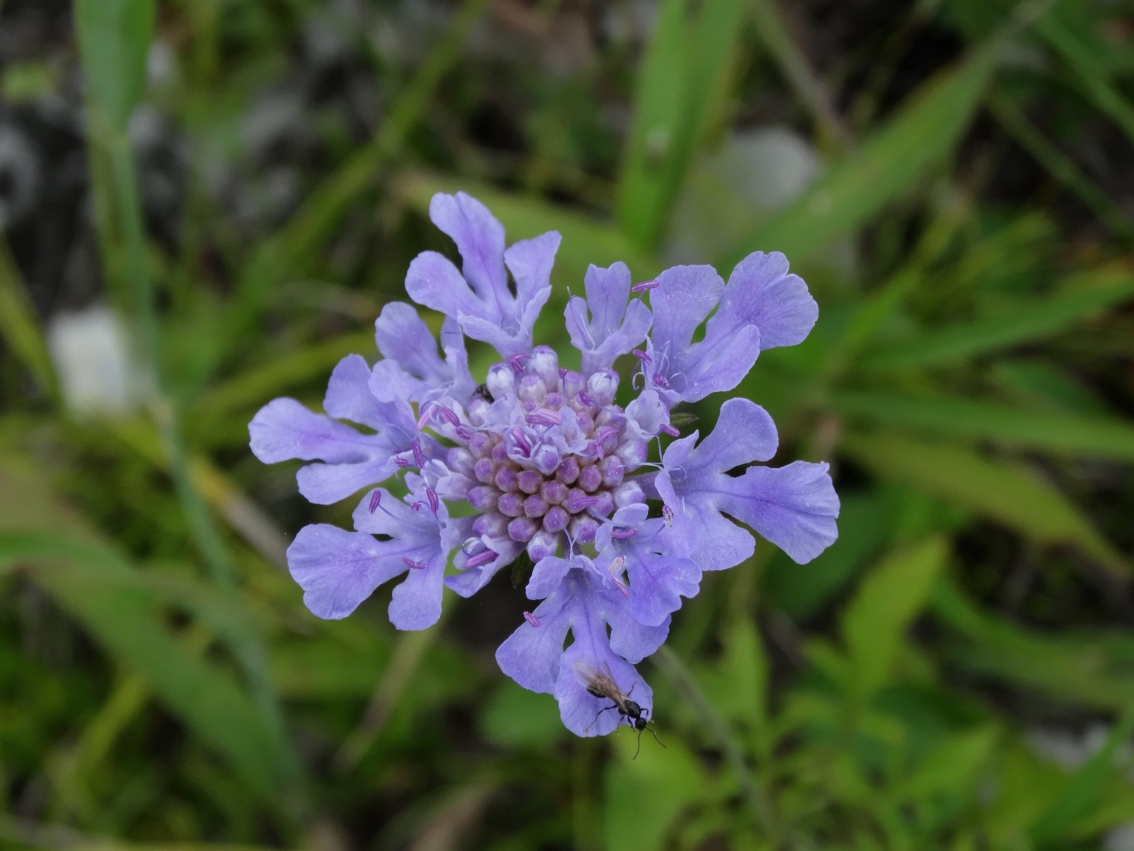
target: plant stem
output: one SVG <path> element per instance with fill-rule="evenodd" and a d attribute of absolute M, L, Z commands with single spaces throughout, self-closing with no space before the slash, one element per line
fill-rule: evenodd
<path fill-rule="evenodd" d="M 781 847 L 783 839 L 782 830 L 770 801 L 754 775 L 734 734 L 725 721 L 714 709 L 697 684 L 692 674 L 681 660 L 670 648 L 662 646 L 653 658 L 658 667 L 701 718 L 703 724 L 717 740 L 727 760 L 737 775 L 743 797 L 755 821 L 763 827 L 775 848 Z"/>

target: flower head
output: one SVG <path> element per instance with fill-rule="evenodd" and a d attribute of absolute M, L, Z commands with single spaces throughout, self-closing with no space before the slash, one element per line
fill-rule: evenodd
<path fill-rule="evenodd" d="M 561 366 L 555 350 L 532 342 L 532 328 L 551 291 L 550 274 L 560 237 L 553 232 L 506 247 L 503 228 L 477 200 L 462 193 L 433 197 L 430 218 L 458 244 L 462 270 L 436 252 L 424 252 L 411 263 L 405 286 L 413 301 L 445 314 L 439 344 L 412 306 L 388 303 L 376 323 L 376 344 L 383 357 L 372 368 L 357 354 L 344 359 L 332 373 L 322 416 L 289 399 L 275 399 L 250 424 L 252 452 L 267 463 L 293 458 L 316 462 L 299 470 L 300 492 L 312 502 L 331 503 L 367 489 L 354 514 L 354 532 L 322 524 L 302 528 L 288 552 L 289 567 L 313 613 L 324 618 L 344 618 L 383 582 L 404 577 L 393 593 L 389 618 L 400 629 L 426 629 L 440 617 L 443 586 L 470 597 L 525 551 L 535 565 L 526 592 L 537 604 L 496 652 L 502 670 L 530 690 L 555 694 L 565 726 L 580 736 L 608 734 L 626 718 L 584 672 L 602 671 L 602 680 L 651 715 L 653 693 L 632 666 L 660 647 L 682 599 L 697 594 L 702 571 L 733 567 L 753 554 L 754 537 L 733 521 L 743 522 L 803 564 L 835 540 L 839 505 L 825 464 L 797 462 L 781 468 L 745 465 L 770 459 L 778 447 L 775 427 L 764 409 L 743 398 L 724 401 L 715 430 L 699 442 L 697 432 L 684 437 L 669 421 L 672 406 L 736 388 L 764 348 L 799 343 L 815 322 L 818 307 L 781 254 L 752 254 L 736 267 L 727 284 L 708 266 L 677 267 L 634 287 L 625 264 L 587 270 L 584 296 L 569 299 L 565 313 L 567 332 L 582 361 L 578 371 Z M 465 337 L 491 344 L 501 356 L 479 383 L 469 372 Z M 410 494 L 402 501 L 374 486 L 401 475 Z M 614 368 L 621 357 L 636 369 L 635 381 L 623 382 Z M 670 442 L 656 462 L 649 464 L 650 449 L 664 438 Z M 463 518 L 451 518 L 447 505 L 464 502 Z M 339 420 L 365 425 L 372 433 L 363 434 Z"/>

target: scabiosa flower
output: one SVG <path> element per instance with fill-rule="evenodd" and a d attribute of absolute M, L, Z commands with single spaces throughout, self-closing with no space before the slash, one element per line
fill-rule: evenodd
<path fill-rule="evenodd" d="M 804 564 L 835 540 L 839 503 L 825 465 L 798 461 L 781 468 L 747 465 L 772 459 L 779 442 L 773 421 L 759 405 L 741 398 L 724 401 L 715 429 L 698 442 L 698 432 L 682 437 L 668 416 L 673 406 L 736 388 L 765 348 L 797 344 L 817 319 L 817 305 L 781 254 L 752 253 L 735 268 L 727 284 L 708 266 L 678 266 L 633 287 L 625 264 L 587 270 L 584 295 L 568 300 L 565 327 L 582 364 L 578 371 L 563 367 L 555 350 L 532 342 L 533 325 L 551 293 L 550 274 L 561 237 L 553 232 L 505 247 L 504 230 L 483 205 L 464 193 L 433 196 L 430 219 L 458 245 L 462 269 L 438 253 L 425 251 L 411 263 L 405 285 L 411 300 L 444 314 L 439 343 L 410 304 L 388 303 L 375 323 L 380 359 L 372 369 L 360 355 L 347 356 L 333 371 L 321 416 L 286 397 L 267 404 L 250 423 L 251 449 L 266 464 L 294 458 L 313 462 L 298 472 L 299 490 L 310 501 L 326 505 L 366 490 L 354 514 L 354 532 L 321 523 L 302 528 L 288 551 L 288 565 L 314 615 L 342 619 L 383 583 L 401 576 L 388 612 L 399 629 L 426 629 L 440 617 L 443 586 L 470 597 L 525 552 L 534 564 L 525 594 L 536 603 L 496 653 L 501 669 L 527 689 L 556 696 L 565 726 L 580 736 L 605 735 L 623 720 L 589 685 L 599 670 L 652 717 L 652 692 L 633 667 L 665 642 L 673 612 L 698 591 L 702 572 L 736 566 L 754 553 L 754 537 L 733 521 L 745 524 Z M 468 367 L 465 338 L 490 344 L 501 356 L 478 384 Z M 634 365 L 628 403 L 620 406 L 618 360 Z M 378 485 L 400 474 L 409 493 L 402 501 Z M 447 505 L 459 503 L 465 516 L 452 518 Z M 341 420 L 367 427 L 364 434 Z"/>

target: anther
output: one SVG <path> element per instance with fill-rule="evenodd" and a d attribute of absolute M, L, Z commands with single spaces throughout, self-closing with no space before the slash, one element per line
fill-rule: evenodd
<path fill-rule="evenodd" d="M 417 421 L 417 430 L 422 430 L 431 418 L 435 407 L 433 404 L 422 405 L 420 415 Z"/>
<path fill-rule="evenodd" d="M 499 555 L 495 552 L 487 549 L 470 558 L 465 562 L 464 569 L 473 569 L 484 565 L 494 560 Z"/>
<path fill-rule="evenodd" d="M 667 423 L 661 425 L 659 428 L 660 431 L 672 437 L 680 437 L 680 431 L 675 427 Z"/>
<path fill-rule="evenodd" d="M 639 349 L 633 349 L 632 352 L 633 355 L 638 358 L 642 361 L 647 365 L 652 365 L 652 359 L 643 351 Z"/>
<path fill-rule="evenodd" d="M 666 526 L 668 527 L 672 526 L 674 515 L 674 511 L 667 505 L 662 507 L 663 520 Z"/>
<path fill-rule="evenodd" d="M 507 361 L 517 375 L 521 375 L 526 371 L 523 365 L 523 361 L 530 360 L 530 356 L 525 354 L 515 354 L 506 359 Z"/>
<path fill-rule="evenodd" d="M 420 468 L 424 467 L 425 463 L 425 458 L 420 439 L 416 437 L 412 440 L 411 446 L 415 463 Z"/>
<path fill-rule="evenodd" d="M 431 512 L 435 514 L 438 512 L 440 505 L 440 500 L 435 490 L 431 487 L 427 486 L 425 490 Z"/>
<path fill-rule="evenodd" d="M 650 280 L 633 285 L 630 291 L 637 293 L 653 289 L 659 286 L 659 282 L 656 280 Z"/>
<path fill-rule="evenodd" d="M 556 411 L 545 408 L 540 408 L 525 417 L 526 422 L 530 425 L 554 426 L 562 423 L 562 416 Z"/>
<path fill-rule="evenodd" d="M 535 615 L 528 611 L 524 611 L 523 616 L 527 623 L 534 628 L 540 627 L 540 622 Z"/>
<path fill-rule="evenodd" d="M 580 402 L 589 407 L 596 407 L 596 404 L 592 398 L 584 391 L 581 391 L 576 395 Z"/>
<path fill-rule="evenodd" d="M 611 536 L 615 539 L 627 539 L 632 537 L 638 533 L 637 528 L 619 528 L 612 531 Z"/>
<path fill-rule="evenodd" d="M 411 559 L 403 555 L 402 560 L 409 568 L 417 570 L 424 570 L 427 566 L 425 563 Z"/>
<path fill-rule="evenodd" d="M 664 389 L 669 389 L 670 385 L 667 379 L 661 373 L 654 373 L 651 378 L 655 384 Z"/>
<path fill-rule="evenodd" d="M 375 490 L 371 495 L 369 502 L 369 513 L 374 514 L 380 505 L 381 501 L 381 490 Z"/>
<path fill-rule="evenodd" d="M 457 425 L 455 428 L 455 434 L 459 439 L 467 441 L 472 439 L 474 433 L 467 427 L 463 425 Z"/>

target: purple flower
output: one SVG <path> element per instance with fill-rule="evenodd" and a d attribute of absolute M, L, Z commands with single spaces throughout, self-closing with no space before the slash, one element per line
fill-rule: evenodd
<path fill-rule="evenodd" d="M 828 474 L 828 465 L 798 461 L 781 468 L 754 466 L 734 478 L 727 471 L 755 461 L 770 460 L 779 444 L 775 426 L 765 410 L 749 400 L 737 398 L 724 402 L 715 430 L 696 447 L 697 433 L 670 443 L 665 452 L 663 466 L 653 482 L 657 493 L 669 504 L 680 503 L 698 530 L 694 557 L 705 571 L 735 566 L 753 554 L 753 537 L 724 517 L 725 513 L 750 526 L 801 564 L 813 559 L 836 539 L 839 502 Z"/>
<path fill-rule="evenodd" d="M 407 578 L 394 590 L 389 610 L 390 621 L 399 629 L 418 630 L 434 625 L 440 616 L 444 573 L 448 554 L 468 531 L 469 523 L 464 519 L 450 520 L 447 509 L 420 477 L 411 475 L 406 478 L 412 490 L 405 503 L 397 501 L 386 491 L 378 488 L 360 503 L 353 516 L 356 532 L 348 532 L 324 523 L 302 528 L 286 554 L 292 576 L 304 590 L 304 603 L 319 617 L 338 620 L 352 613 L 379 585 L 405 573 Z"/>
<path fill-rule="evenodd" d="M 496 657 L 501 669 L 521 685 L 535 692 L 553 693 L 559 703 L 562 722 L 579 736 L 606 735 L 620 723 L 617 712 L 599 712 L 611 703 L 590 694 L 578 674 L 580 664 L 599 671 L 606 665 L 624 692 L 634 689 L 633 697 L 644 709 L 652 708 L 652 692 L 632 665 L 655 651 L 668 635 L 669 618 L 654 626 L 643 625 L 631 615 L 629 599 L 616 582 L 586 557 L 576 556 L 570 560 L 548 557 L 536 566 L 526 592 L 531 599 L 545 598 L 532 614 L 538 626 L 527 620 L 499 647 Z M 570 632 L 573 641 L 564 651 L 564 642 Z"/>
<path fill-rule="evenodd" d="M 416 428 L 409 403 L 399 400 L 379 401 L 369 390 L 370 370 L 361 356 L 351 354 L 338 364 L 332 374 L 324 402 L 329 417 L 313 414 L 295 400 L 287 398 L 276 399 L 259 411 L 249 426 L 252 452 L 264 463 L 274 463 L 291 459 L 318 460 L 326 463 L 308 465 L 298 472 L 299 491 L 313 503 L 330 504 L 345 498 L 361 489 L 385 480 L 397 469 L 396 456 L 410 451 Z M 373 429 L 375 434 L 365 435 L 330 418 L 345 419 Z M 426 452 L 433 455 L 435 443 L 428 441 Z"/>
<path fill-rule="evenodd" d="M 566 325 L 573 346 L 582 352 L 582 372 L 588 375 L 611 367 L 618 356 L 626 354 L 645 339 L 651 324 L 651 312 L 638 298 L 628 302 L 631 290 L 631 278 L 629 268 L 620 261 L 605 270 L 590 265 L 585 278 L 586 299 L 575 297 L 571 298 L 565 312 Z"/>
<path fill-rule="evenodd" d="M 788 273 L 788 264 L 783 254 L 751 254 L 736 266 L 726 286 L 711 266 L 683 266 L 671 268 L 658 277 L 658 286 L 650 292 L 653 326 L 642 369 L 648 387 L 654 387 L 669 404 L 699 401 L 711 393 L 734 389 L 749 371 L 762 349 L 800 343 L 807 335 L 818 317 L 818 309 L 801 278 Z M 706 322 L 704 339 L 694 344 L 691 338 L 715 307 L 717 312 Z"/>
<path fill-rule="evenodd" d="M 520 242 L 505 250 L 503 227 L 480 202 L 460 191 L 454 196 L 436 194 L 430 205 L 430 219 L 456 243 L 463 261 L 461 272 L 448 260 L 437 252 L 423 252 L 411 263 L 406 281 L 407 292 L 414 301 L 438 311 L 457 321 L 466 336 L 492 344 L 504 358 L 530 351 L 532 329 L 540 310 L 550 296 L 550 273 L 560 240 L 559 233 L 550 232 L 530 240 Z M 511 272 L 516 283 L 516 296 L 511 295 L 506 268 Z"/>
<path fill-rule="evenodd" d="M 716 428 L 699 445 L 697 433 L 671 441 L 657 462 L 648 461 L 653 442 L 679 437 L 669 408 L 737 387 L 763 348 L 798 343 L 816 322 L 816 304 L 781 255 L 752 254 L 737 266 L 726 286 L 710 267 L 677 267 L 635 287 L 625 264 L 587 270 L 584 298 L 571 298 L 565 313 L 567 331 L 583 358 L 580 372 L 563 368 L 554 349 L 532 345 L 532 327 L 550 292 L 549 276 L 560 236 L 552 232 L 505 248 L 504 229 L 478 201 L 459 193 L 433 197 L 430 217 L 458 245 L 462 270 L 437 253 L 425 252 L 411 263 L 405 286 L 414 302 L 445 314 L 439 343 L 412 305 L 389 302 L 376 321 L 375 340 L 382 359 L 371 369 L 359 355 L 346 358 L 334 369 L 321 416 L 290 399 L 277 399 L 261 409 L 250 425 L 252 450 L 267 464 L 289 459 L 317 461 L 299 470 L 300 492 L 314 503 L 332 503 L 369 488 L 354 514 L 354 532 L 321 523 L 303 528 L 288 551 L 288 563 L 311 611 L 323 618 L 344 618 L 383 582 L 403 576 L 393 593 L 389 618 L 400 629 L 422 629 L 438 621 L 445 586 L 468 598 L 525 552 L 535 564 L 526 595 L 539 602 L 498 650 L 500 668 L 527 689 L 556 695 L 565 725 L 580 736 L 604 735 L 626 720 L 609 694 L 627 695 L 652 718 L 652 692 L 633 667 L 664 642 L 673 612 L 698 592 L 702 571 L 731 567 L 752 555 L 755 540 L 743 523 L 805 563 L 834 540 L 838 503 L 825 465 L 797 462 L 781 468 L 745 465 L 774 456 L 777 432 L 765 411 L 744 398 L 724 401 Z M 464 337 L 491 343 L 503 359 L 477 378 L 470 374 Z M 618 358 L 640 370 L 625 404 L 619 404 Z M 402 475 L 410 494 L 401 502 L 377 484 Z M 662 499 L 661 512 L 652 512 L 647 497 Z M 450 518 L 448 504 L 461 504 L 460 518 Z"/>

